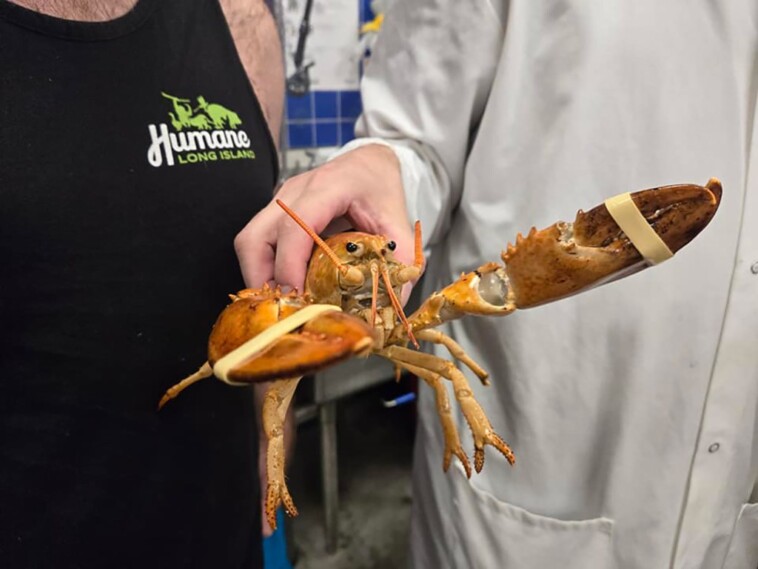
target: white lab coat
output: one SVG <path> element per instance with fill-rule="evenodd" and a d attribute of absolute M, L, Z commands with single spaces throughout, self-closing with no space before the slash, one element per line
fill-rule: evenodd
<path fill-rule="evenodd" d="M 492 385 L 484 388 L 471 376 L 473 389 L 496 429 L 512 445 L 518 460 L 513 469 L 489 446 L 484 471 L 467 481 L 459 464 L 442 473 L 443 439 L 431 391 L 423 386 L 414 466 L 412 556 L 416 568 L 623 569 L 757 569 L 758 563 L 758 130 L 756 123 L 758 79 L 758 1 L 650 0 L 592 2 L 577 0 L 401 0 L 390 10 L 361 88 L 365 112 L 358 127 L 363 135 L 389 140 L 399 156 L 411 215 L 422 220 L 430 255 L 425 285 L 427 293 L 498 255 L 517 232 L 567 219 L 617 193 L 674 183 L 704 183 L 713 175 L 724 182 L 723 202 L 711 226 L 667 263 L 583 294 L 501 319 L 468 317 L 445 328 L 491 374 Z M 473 448 L 465 420 L 457 413 L 458 427 L 469 455 Z"/>

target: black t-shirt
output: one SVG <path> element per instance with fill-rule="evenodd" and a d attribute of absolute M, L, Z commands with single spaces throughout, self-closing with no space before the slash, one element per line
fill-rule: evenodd
<path fill-rule="evenodd" d="M 258 103 L 242 67 L 221 10 L 216 0 L 141 0 L 128 15 L 107 23 L 78 23 L 43 16 L 0 0 L 0 439 L 0 568 L 72 568 L 154 567 L 245 568 L 260 566 L 260 524 L 256 433 L 251 388 L 232 388 L 210 378 L 193 386 L 158 414 L 155 407 L 164 390 L 199 367 L 206 359 L 207 338 L 215 318 L 242 283 L 233 249 L 233 237 L 270 198 L 277 174 L 275 151 Z"/>

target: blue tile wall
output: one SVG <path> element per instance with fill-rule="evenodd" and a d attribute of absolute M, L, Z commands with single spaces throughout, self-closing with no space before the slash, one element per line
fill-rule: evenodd
<path fill-rule="evenodd" d="M 340 109 L 341 117 L 346 118 L 357 118 L 361 112 L 361 100 L 359 91 L 343 91 L 339 93 L 340 97 Z"/>
<path fill-rule="evenodd" d="M 341 146 L 354 138 L 354 124 L 361 111 L 361 102 L 359 90 L 349 91 L 314 91 L 301 96 L 287 95 L 286 115 L 287 133 L 288 138 L 287 143 L 289 148 L 305 148 L 317 146 Z"/>
<path fill-rule="evenodd" d="M 315 113 L 315 117 L 318 119 L 334 119 L 338 118 L 338 93 L 335 91 L 314 91 Z"/>
<path fill-rule="evenodd" d="M 314 126 L 312 122 L 307 122 L 303 123 L 290 123 L 287 125 L 288 143 L 288 147 L 293 148 L 305 148 L 315 146 Z"/>
<path fill-rule="evenodd" d="M 286 108 L 287 142 L 288 148 L 307 148 L 317 146 L 340 146 L 355 138 L 354 127 L 357 118 L 361 112 L 361 102 L 359 90 L 348 91 L 314 91 L 301 96 L 287 95 Z M 371 0 L 356 0 L 359 4 L 359 18 L 361 24 L 372 21 L 375 15 L 371 9 Z"/>
<path fill-rule="evenodd" d="M 286 112 L 288 120 L 296 121 L 297 120 L 309 120 L 314 116 L 313 99 L 309 94 L 302 96 L 287 96 Z"/>
<path fill-rule="evenodd" d="M 340 131 L 340 139 L 343 144 L 355 138 L 355 133 L 354 129 L 355 123 L 354 121 L 343 121 L 339 123 Z"/>
<path fill-rule="evenodd" d="M 336 146 L 339 144 L 338 123 L 335 121 L 316 122 L 317 146 L 324 147 Z"/>

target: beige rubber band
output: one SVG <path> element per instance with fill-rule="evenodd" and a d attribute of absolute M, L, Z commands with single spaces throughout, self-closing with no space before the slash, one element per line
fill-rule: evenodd
<path fill-rule="evenodd" d="M 229 372 L 237 366 L 263 350 L 280 338 L 298 328 L 323 313 L 342 310 L 339 306 L 324 304 L 313 304 L 305 307 L 273 325 L 230 352 L 218 360 L 213 367 L 213 373 L 220 380 L 230 385 L 237 386 L 246 384 L 232 381 L 228 379 Z"/>
<path fill-rule="evenodd" d="M 649 224 L 632 199 L 630 193 L 624 193 L 608 199 L 604 202 L 610 214 L 634 246 L 649 264 L 658 264 L 672 257 L 673 254 L 666 244 Z"/>

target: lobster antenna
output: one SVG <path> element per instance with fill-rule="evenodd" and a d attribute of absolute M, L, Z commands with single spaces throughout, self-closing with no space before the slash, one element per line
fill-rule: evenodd
<path fill-rule="evenodd" d="M 310 228 L 298 215 L 279 199 L 275 199 L 276 203 L 305 231 L 333 262 L 341 272 L 345 273 L 348 270 L 347 266 L 342 263 L 334 252 L 313 229 Z"/>
<path fill-rule="evenodd" d="M 372 285 L 371 308 L 371 327 L 374 328 L 375 327 L 377 311 L 378 283 L 379 285 L 378 272 L 379 270 L 375 262 L 372 262 L 370 267 L 372 278 Z"/>
<path fill-rule="evenodd" d="M 387 292 L 394 309 L 396 313 L 400 318 L 406 330 L 408 337 L 415 347 L 418 349 L 419 345 L 415 337 L 411 326 L 407 319 L 400 302 L 394 292 L 386 266 L 381 267 L 381 274 L 386 286 Z"/>
<path fill-rule="evenodd" d="M 421 223 L 418 219 L 414 225 L 414 265 L 420 269 L 424 269 L 424 259 L 422 242 L 421 227 Z"/>

